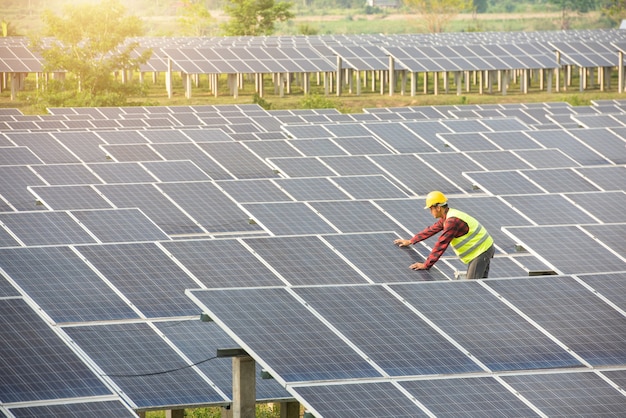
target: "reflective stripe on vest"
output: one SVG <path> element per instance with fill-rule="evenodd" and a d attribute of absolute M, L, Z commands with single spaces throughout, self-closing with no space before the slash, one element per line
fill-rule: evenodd
<path fill-rule="evenodd" d="M 465 213 L 455 209 L 449 209 L 447 213 L 447 217 L 455 217 L 467 223 L 469 227 L 468 233 L 451 241 L 451 244 L 455 252 L 461 260 L 466 264 L 487 250 L 493 244 L 493 240 L 486 230 L 476 219 Z"/>

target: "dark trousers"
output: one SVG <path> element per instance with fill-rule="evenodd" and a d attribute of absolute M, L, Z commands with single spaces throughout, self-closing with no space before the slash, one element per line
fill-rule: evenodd
<path fill-rule="evenodd" d="M 466 278 L 469 279 L 487 278 L 488 276 L 490 266 L 490 262 L 493 257 L 495 253 L 495 249 L 493 245 L 491 247 L 468 263 L 467 273 Z"/>

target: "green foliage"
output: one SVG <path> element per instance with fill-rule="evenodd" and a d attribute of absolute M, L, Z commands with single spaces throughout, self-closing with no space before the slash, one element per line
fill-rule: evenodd
<path fill-rule="evenodd" d="M 258 105 L 262 107 L 262 108 L 266 110 L 270 110 L 272 106 L 273 105 L 262 97 L 257 94 L 259 93 L 255 93 L 253 97 L 253 103 Z"/>
<path fill-rule="evenodd" d="M 298 34 L 303 35 L 317 35 L 319 31 L 318 29 L 309 24 L 305 23 L 298 25 Z"/>
<path fill-rule="evenodd" d="M 212 21 L 212 17 L 209 11 L 205 6 L 203 1 L 197 0 L 182 0 L 178 11 L 179 15 L 178 22 L 181 29 L 179 35 L 186 36 L 204 36 L 208 35 L 210 25 Z"/>
<path fill-rule="evenodd" d="M 586 13 L 590 11 L 595 9 L 597 4 L 596 0 L 547 0 L 551 3 L 557 6 L 561 12 L 561 29 L 564 30 L 570 29 L 571 25 L 571 13 Z"/>
<path fill-rule="evenodd" d="M 312 94 L 313 95 L 307 95 L 299 102 L 298 107 L 304 109 L 311 109 L 334 108 L 339 108 L 338 104 L 334 101 L 324 96 Z"/>
<path fill-rule="evenodd" d="M 487 11 L 488 7 L 488 0 L 473 0 L 473 4 L 474 10 L 477 13 L 484 13 Z"/>
<path fill-rule="evenodd" d="M 129 94 L 128 87 L 115 80 L 114 75 L 115 71 L 138 69 L 141 63 L 145 63 L 151 54 L 150 49 L 137 53 L 138 42 L 126 42 L 126 38 L 143 35 L 142 23 L 139 18 L 125 15 L 125 9 L 118 0 L 105 0 L 98 4 L 85 4 L 64 7 L 64 16 L 58 16 L 49 10 L 44 11 L 43 17 L 47 27 L 47 35 L 55 38 L 48 45 L 38 40 L 33 40 L 34 49 L 39 51 L 44 59 L 44 71 L 49 73 L 56 72 L 66 72 L 66 81 L 49 84 L 39 96 L 40 100 L 50 100 L 54 102 L 66 102 L 72 99 L 64 92 L 68 90 L 76 96 L 76 100 L 86 106 L 95 106 L 88 103 L 110 103 L 107 105 L 118 105 L 125 102 L 124 97 Z"/>
<path fill-rule="evenodd" d="M 275 2 L 275 0 L 229 0 L 224 7 L 224 11 L 230 18 L 226 23 L 222 25 L 222 30 L 226 36 L 263 36 L 272 35 L 275 31 L 275 23 L 286 21 L 296 16 L 290 10 L 293 5 L 291 2 Z"/>

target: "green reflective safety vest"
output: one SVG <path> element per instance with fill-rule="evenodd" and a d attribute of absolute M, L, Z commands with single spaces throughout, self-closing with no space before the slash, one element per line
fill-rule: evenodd
<path fill-rule="evenodd" d="M 467 223 L 469 227 L 468 233 L 460 237 L 452 239 L 451 244 L 458 257 L 466 264 L 490 248 L 494 241 L 485 228 L 473 217 L 465 213 L 455 209 L 450 208 L 447 213 L 447 217 L 456 217 Z"/>

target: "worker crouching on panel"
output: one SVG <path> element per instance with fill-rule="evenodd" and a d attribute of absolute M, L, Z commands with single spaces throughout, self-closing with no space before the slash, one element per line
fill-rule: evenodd
<path fill-rule="evenodd" d="M 410 240 L 400 239 L 395 240 L 394 244 L 403 247 L 411 245 L 424 240 L 438 233 L 443 231 L 428 257 L 424 263 L 416 262 L 409 267 L 414 270 L 421 270 L 430 269 L 438 260 L 450 244 L 459 258 L 468 265 L 466 279 L 488 278 L 490 262 L 494 255 L 495 251 L 492 238 L 487 231 L 476 219 L 465 213 L 448 207 L 447 200 L 444 194 L 438 191 L 431 191 L 426 198 L 426 209 L 430 209 L 431 213 L 437 220 L 433 225 L 416 234 Z"/>

